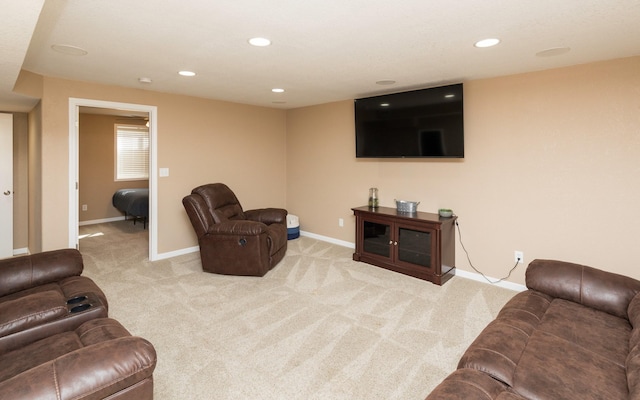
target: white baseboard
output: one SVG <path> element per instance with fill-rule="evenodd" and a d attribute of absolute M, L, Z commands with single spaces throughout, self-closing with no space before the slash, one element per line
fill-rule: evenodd
<path fill-rule="evenodd" d="M 119 217 L 114 217 L 110 218 L 93 220 L 81 221 L 79 222 L 79 226 L 92 225 L 96 224 L 113 222 L 122 220 L 126 220 L 125 219 L 124 215 Z"/>
<path fill-rule="evenodd" d="M 171 258 L 183 255 L 192 253 L 200 251 L 199 246 L 193 246 L 195 247 L 186 248 L 173 251 L 169 252 L 163 253 L 158 254 L 156 260 L 153 261 L 156 261 Z"/>
<path fill-rule="evenodd" d="M 25 248 L 14 249 L 13 251 L 13 255 L 16 256 L 29 254 L 29 249 L 25 247 Z"/>
<path fill-rule="evenodd" d="M 300 235 L 316 239 L 323 241 L 350 248 L 355 249 L 355 243 L 348 242 L 325 236 L 319 235 L 304 231 L 300 231 Z"/>
<path fill-rule="evenodd" d="M 518 291 L 518 292 L 527 290 L 526 286 L 508 281 L 504 281 L 496 282 L 499 279 L 488 277 L 486 278 L 480 274 L 466 271 L 456 268 L 455 276 L 457 276 L 477 281 L 483 283 L 490 284 L 511 290 Z M 497 283 L 491 283 L 495 282 Z"/>

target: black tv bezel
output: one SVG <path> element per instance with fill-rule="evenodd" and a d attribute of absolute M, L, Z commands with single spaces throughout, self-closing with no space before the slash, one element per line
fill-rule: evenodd
<path fill-rule="evenodd" d="M 464 91 L 463 82 L 446 85 L 380 95 L 360 98 L 354 100 L 354 114 L 356 149 L 356 158 L 361 159 L 464 159 L 465 154 L 464 127 Z M 362 134 L 358 119 L 359 113 L 358 102 L 363 102 L 379 104 L 385 102 L 414 102 L 417 96 L 423 94 L 425 100 L 433 96 L 442 97 L 448 93 L 452 93 L 456 95 L 451 101 L 459 104 L 459 116 L 460 130 L 455 132 L 461 142 L 461 149 L 452 153 L 441 155 L 427 154 L 419 155 L 377 154 L 362 153 L 362 149 L 359 149 L 358 144 L 359 138 Z"/>

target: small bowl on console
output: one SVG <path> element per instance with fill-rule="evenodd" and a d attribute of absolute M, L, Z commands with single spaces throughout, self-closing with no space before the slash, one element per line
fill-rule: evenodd
<path fill-rule="evenodd" d="M 441 217 L 448 218 L 452 217 L 453 213 L 451 209 L 439 209 L 438 212 Z"/>

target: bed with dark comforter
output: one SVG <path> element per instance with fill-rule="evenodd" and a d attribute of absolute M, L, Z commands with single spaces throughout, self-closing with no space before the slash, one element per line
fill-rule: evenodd
<path fill-rule="evenodd" d="M 125 219 L 130 216 L 133 217 L 134 223 L 138 219 L 142 219 L 146 230 L 146 224 L 148 219 L 149 209 L 149 188 L 134 188 L 132 189 L 120 189 L 115 192 L 112 199 L 112 203 L 114 207 L 125 214 Z"/>

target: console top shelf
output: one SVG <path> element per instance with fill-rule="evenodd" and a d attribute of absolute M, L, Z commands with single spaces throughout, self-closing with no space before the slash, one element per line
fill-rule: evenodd
<path fill-rule="evenodd" d="M 356 211 L 367 212 L 387 216 L 392 216 L 396 218 L 402 219 L 413 220 L 419 220 L 435 222 L 439 222 L 446 221 L 452 219 L 449 217 L 447 218 L 441 217 L 436 213 L 431 213 L 418 211 L 414 213 L 399 212 L 396 208 L 386 207 L 376 207 L 374 208 L 366 206 L 359 207 L 353 208 L 352 207 L 352 211 Z"/>

